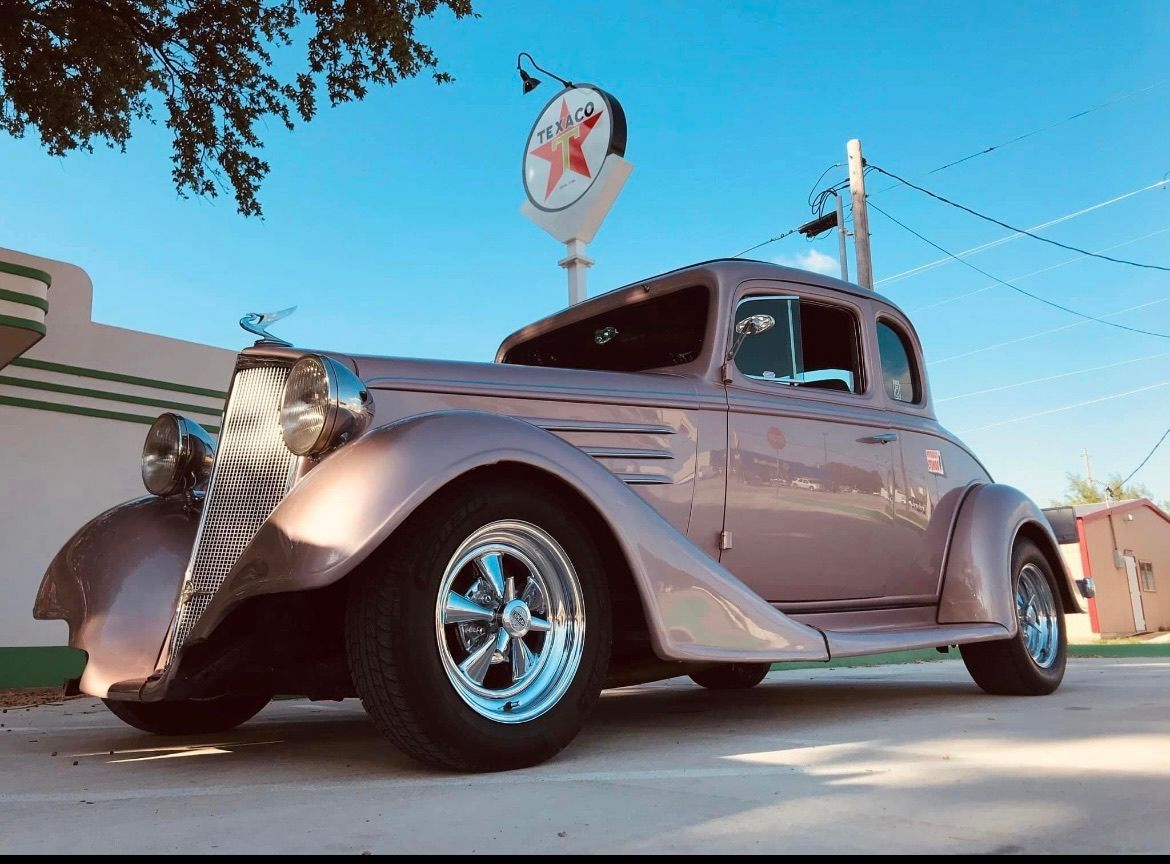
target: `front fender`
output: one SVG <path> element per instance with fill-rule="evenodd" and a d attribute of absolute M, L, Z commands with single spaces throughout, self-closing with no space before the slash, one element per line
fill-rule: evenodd
<path fill-rule="evenodd" d="M 328 457 L 293 488 L 257 533 L 194 628 L 188 641 L 205 638 L 239 602 L 258 595 L 320 588 L 338 581 L 360 564 L 436 491 L 474 468 L 514 462 L 545 471 L 572 487 L 606 519 L 626 558 L 643 601 L 655 650 L 663 659 L 764 661 L 787 659 L 828 659 L 822 634 L 779 613 L 688 540 L 623 483 L 585 453 L 536 426 L 511 417 L 475 411 L 441 411 L 410 418 L 379 428 Z"/>
<path fill-rule="evenodd" d="M 79 684 L 82 692 L 104 698 L 111 683 L 128 679 L 142 679 L 152 674 L 175 609 L 198 523 L 198 513 L 181 498 L 147 497 L 116 506 L 88 522 L 57 553 L 44 576 L 34 606 L 34 617 L 41 620 L 60 619 L 69 624 L 69 645 L 86 652 L 89 658 Z"/>
<path fill-rule="evenodd" d="M 1022 535 L 1037 542 L 1057 577 L 1061 601 L 1065 612 L 1078 612 L 1075 587 L 1059 553 L 1059 546 L 1043 513 L 1033 501 L 1017 489 L 1000 483 L 974 486 L 962 501 L 948 548 L 938 614 L 938 623 L 995 623 L 1006 627 L 1013 636 L 1018 628 L 1011 574 L 1011 559 L 1016 539 Z"/>

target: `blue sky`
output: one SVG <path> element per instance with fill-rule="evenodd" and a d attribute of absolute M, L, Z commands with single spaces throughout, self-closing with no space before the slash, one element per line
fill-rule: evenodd
<path fill-rule="evenodd" d="M 822 3 L 600 2 L 567 5 L 482 3 L 480 20 L 424 22 L 420 30 L 458 80 L 448 87 L 415 80 L 330 111 L 289 135 L 272 123 L 266 155 L 273 169 L 262 191 L 265 220 L 238 217 L 230 199 L 183 201 L 170 186 L 169 143 L 164 128 L 139 127 L 125 155 L 107 150 L 52 160 L 32 140 L 0 139 L 0 244 L 82 265 L 95 282 L 96 319 L 236 349 L 247 341 L 234 323 L 244 311 L 301 305 L 280 331 L 297 342 L 360 352 L 487 360 L 506 333 L 564 305 L 562 248 L 519 215 L 521 147 L 551 85 L 522 98 L 513 62 L 521 49 L 561 75 L 597 83 L 619 96 L 627 113 L 633 176 L 590 250 L 592 293 L 694 261 L 733 254 L 809 218 L 805 197 L 821 170 L 843 159 L 846 138 L 861 137 L 869 160 L 1016 225 L 1038 224 L 1162 180 L 1170 169 L 1170 75 L 1165 64 L 1170 21 L 1160 0 L 1111 3 Z M 1170 341 L 1086 323 L 999 287 L 936 305 L 989 284 L 985 277 L 952 263 L 880 287 L 913 315 L 924 343 L 941 420 L 968 440 L 999 480 L 1020 486 L 1044 503 L 1058 494 L 1087 446 L 1097 475 L 1131 470 L 1170 423 Z M 1080 260 L 1019 281 L 1020 287 L 1098 316 L 1141 305 L 1113 320 L 1170 334 L 1170 274 Z M 1170 227 L 1170 189 L 1148 191 L 1053 228 L 1046 236 L 1093 250 L 1120 244 L 1114 255 L 1170 265 L 1170 231 L 1127 242 Z M 913 192 L 870 178 L 875 203 L 952 252 L 968 249 L 1007 233 Z M 875 276 L 890 277 L 941 256 L 876 213 L 871 213 Z M 1009 281 L 1077 256 L 1024 238 L 1005 243 L 970 260 Z M 1151 84 L 1153 89 L 925 179 L 933 167 Z M 769 260 L 820 262 L 836 253 L 835 237 L 809 243 L 797 235 L 758 251 Z M 1169 446 L 1138 477 L 1170 498 Z M 978 391 L 1072 372 L 1064 378 L 974 395 Z"/>

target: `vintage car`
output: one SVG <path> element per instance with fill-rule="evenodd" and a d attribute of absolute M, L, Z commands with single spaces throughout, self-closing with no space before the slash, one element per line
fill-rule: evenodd
<path fill-rule="evenodd" d="M 617 289 L 530 325 L 503 340 L 493 364 L 340 355 L 263 339 L 239 354 L 217 441 L 190 419 L 164 413 L 147 433 L 141 469 L 148 496 L 112 508 L 82 528 L 52 561 L 35 602 L 35 616 L 68 621 L 71 644 L 89 656 L 78 686 L 132 726 L 157 734 L 220 732 L 247 721 L 277 693 L 332 700 L 358 696 L 380 730 L 404 752 L 430 765 L 479 772 L 532 765 L 555 755 L 575 737 L 603 688 L 685 675 L 713 691 L 753 687 L 777 661 L 817 661 L 905 649 L 957 646 L 976 684 L 992 694 L 1046 694 L 1060 685 L 1066 665 L 1065 613 L 1078 611 L 1091 586 L 1071 582 L 1045 516 L 1022 492 L 994 482 L 973 454 L 935 420 L 915 329 L 896 306 L 875 293 L 820 275 L 758 262 L 725 259 L 691 266 Z"/>

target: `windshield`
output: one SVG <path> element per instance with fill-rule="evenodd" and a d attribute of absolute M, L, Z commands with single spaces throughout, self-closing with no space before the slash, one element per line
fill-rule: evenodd
<path fill-rule="evenodd" d="M 657 298 L 629 304 L 568 325 L 513 346 L 502 359 L 504 363 L 523 365 L 628 372 L 670 367 L 688 363 L 698 358 L 703 344 L 708 308 L 708 290 L 700 285 L 672 292 Z"/>

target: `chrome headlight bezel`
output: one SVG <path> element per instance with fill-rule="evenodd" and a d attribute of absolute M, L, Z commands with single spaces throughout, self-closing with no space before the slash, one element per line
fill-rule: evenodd
<path fill-rule="evenodd" d="M 143 445 L 141 468 L 141 476 L 147 491 L 160 497 L 166 497 L 185 492 L 205 489 L 210 477 L 214 463 L 216 446 L 209 433 L 194 421 L 181 415 L 168 412 L 160 415 L 151 426 Z M 159 473 L 159 462 L 169 456 L 173 458 L 173 465 L 168 473 Z M 171 443 L 165 444 L 163 435 L 170 435 Z M 162 452 L 163 445 L 170 448 L 170 454 Z"/>
<path fill-rule="evenodd" d="M 317 457 L 359 436 L 368 426 L 374 415 L 373 400 L 364 382 L 338 361 L 322 355 L 310 354 L 297 361 L 290 371 L 281 401 L 280 422 L 285 446 L 296 455 L 304 457 Z M 325 385 L 313 412 L 304 412 L 306 402 L 296 388 L 301 388 L 302 379 L 308 377 L 323 379 Z M 304 418 L 318 412 L 320 416 L 307 427 Z M 302 428 L 293 428 L 299 422 Z"/>

